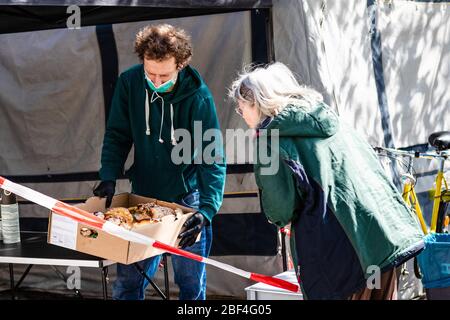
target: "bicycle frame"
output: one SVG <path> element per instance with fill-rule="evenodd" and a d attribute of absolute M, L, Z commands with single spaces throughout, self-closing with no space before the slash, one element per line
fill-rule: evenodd
<path fill-rule="evenodd" d="M 411 178 L 414 179 L 411 175 L 407 181 L 405 181 L 403 188 L 403 192 L 402 196 L 407 205 L 411 207 L 414 206 L 416 215 L 417 215 L 421 228 L 425 235 L 428 234 L 428 228 L 425 221 L 423 217 L 422 210 L 417 197 L 414 187 L 414 181 L 410 180 Z"/>
<path fill-rule="evenodd" d="M 450 151 L 442 151 L 438 153 L 423 153 L 412 151 L 407 151 L 380 147 L 376 147 L 375 150 L 379 152 L 382 151 L 398 156 L 410 157 L 411 161 L 409 165 L 412 168 L 412 159 L 415 158 L 438 159 L 439 165 L 435 180 L 436 186 L 433 197 L 433 207 L 430 227 L 429 231 L 423 216 L 422 210 L 414 188 L 415 178 L 409 174 L 404 175 L 405 178 L 403 188 L 403 198 L 407 205 L 414 208 L 422 230 L 426 235 L 430 232 L 436 232 L 439 215 L 439 210 L 442 199 L 442 184 L 444 183 L 446 190 L 448 190 L 448 185 L 444 175 L 444 162 L 450 158 Z"/>
<path fill-rule="evenodd" d="M 438 213 L 441 200 L 442 191 L 442 182 L 444 182 L 447 190 L 448 186 L 446 180 L 445 182 L 444 173 L 444 163 L 445 159 L 440 159 L 439 162 L 439 167 L 438 172 L 436 178 L 436 188 L 434 196 L 433 205 L 432 217 L 431 224 L 431 232 L 436 232 L 437 227 Z"/>

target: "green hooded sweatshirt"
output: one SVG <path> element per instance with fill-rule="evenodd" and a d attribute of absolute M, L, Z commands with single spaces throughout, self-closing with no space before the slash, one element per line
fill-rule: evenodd
<path fill-rule="evenodd" d="M 180 71 L 174 88 L 171 92 L 159 94 L 149 88 L 144 77 L 143 65 L 139 64 L 132 67 L 121 74 L 116 85 L 105 133 L 101 161 L 100 177 L 102 181 L 114 181 L 120 177 L 124 169 L 124 165 L 132 146 L 134 146 L 134 162 L 128 173 L 132 186 L 132 192 L 144 196 L 149 196 L 165 201 L 178 202 L 186 195 L 194 190 L 198 190 L 200 195 L 199 211 L 210 221 L 220 208 L 223 198 L 226 170 L 222 141 L 212 141 L 215 148 L 211 148 L 211 142 L 201 140 L 198 144 L 194 142 L 194 125 L 202 131 L 195 133 L 201 138 L 207 129 L 220 129 L 212 95 L 197 71 L 189 65 Z M 179 148 L 177 153 L 190 161 L 174 162 L 171 157 L 173 148 L 180 147 L 177 143 L 189 143 L 185 138 L 174 141 L 176 129 L 184 129 L 190 133 L 190 148 Z M 215 162 L 202 161 L 203 152 L 207 146 L 215 151 L 210 153 L 214 156 Z"/>

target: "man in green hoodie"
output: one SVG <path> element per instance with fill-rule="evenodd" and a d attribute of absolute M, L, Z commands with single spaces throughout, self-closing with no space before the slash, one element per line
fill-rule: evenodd
<path fill-rule="evenodd" d="M 101 159 L 100 177 L 102 182 L 94 191 L 95 195 L 108 198 L 106 202 L 108 208 L 115 191 L 115 182 L 123 171 L 125 162 L 132 146 L 134 145 L 134 162 L 129 171 L 129 176 L 133 193 L 171 202 L 176 202 L 193 208 L 197 211 L 184 225 L 184 231 L 179 235 L 181 247 L 189 251 L 207 257 L 210 251 L 212 236 L 210 222 L 220 208 L 223 196 L 226 169 L 221 142 L 216 141 L 213 157 L 214 161 L 198 161 L 198 154 L 202 155 L 207 143 L 194 141 L 192 149 L 182 151 L 190 153 L 190 161 L 180 161 L 174 157 L 180 155 L 174 151 L 178 143 L 186 143 L 184 135 L 182 141 L 177 141 L 177 130 L 189 132 L 191 143 L 194 139 L 194 127 L 201 130 L 200 135 L 208 129 L 220 130 L 212 94 L 197 71 L 188 64 L 192 55 L 192 47 L 190 37 L 182 30 L 166 24 L 144 27 L 136 36 L 135 51 L 143 63 L 131 67 L 120 75 L 115 90 L 105 133 Z M 185 300 L 206 298 L 206 273 L 204 264 L 178 256 L 172 256 L 175 281 L 180 289 L 179 298 Z M 143 299 L 148 282 L 133 265 L 117 264 L 117 278 L 113 287 L 113 299 Z M 161 256 L 157 256 L 141 261 L 140 265 L 151 279 L 156 272 Z M 201 231 L 200 241 L 195 241 Z"/>

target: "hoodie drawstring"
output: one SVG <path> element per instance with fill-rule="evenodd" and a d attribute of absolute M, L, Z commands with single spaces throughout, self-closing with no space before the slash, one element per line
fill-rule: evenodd
<path fill-rule="evenodd" d="M 170 110 L 171 126 L 171 141 L 172 145 L 176 145 L 177 143 L 176 139 L 175 138 L 174 130 L 173 119 L 173 104 L 170 104 Z"/>
<path fill-rule="evenodd" d="M 146 135 L 150 135 L 150 123 L 149 125 L 150 119 L 149 103 L 148 100 L 148 93 L 146 89 L 145 91 L 146 98 L 145 101 L 145 112 L 146 130 Z"/>
<path fill-rule="evenodd" d="M 150 103 L 154 103 L 157 99 L 161 99 L 161 103 L 162 111 L 160 126 L 159 139 L 158 141 L 161 143 L 164 143 L 164 140 L 162 138 L 162 130 L 164 118 L 164 105 L 165 103 L 163 97 L 159 95 L 156 91 L 153 91 L 150 101 Z M 150 135 L 150 109 L 147 91 L 146 94 L 145 106 L 146 124 L 146 135 Z M 173 104 L 170 104 L 170 108 L 171 130 L 171 141 L 172 145 L 176 145 L 176 141 L 174 132 L 173 115 Z"/>
<path fill-rule="evenodd" d="M 161 143 L 165 142 L 164 141 L 161 136 L 162 134 L 162 129 L 164 117 L 164 99 L 155 91 L 154 90 L 152 94 L 151 100 L 150 102 L 152 103 L 158 99 L 159 98 L 161 99 L 162 105 L 162 113 L 160 127 L 159 138 L 159 142 Z"/>

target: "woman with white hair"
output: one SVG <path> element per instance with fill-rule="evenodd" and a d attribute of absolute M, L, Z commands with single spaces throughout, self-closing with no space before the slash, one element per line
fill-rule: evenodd
<path fill-rule="evenodd" d="M 270 149 L 280 163 L 278 171 L 267 174 L 262 173 L 265 166 L 257 159 L 255 165 L 256 181 L 261 191 L 262 205 L 264 212 L 270 221 L 280 227 L 291 224 L 291 250 L 297 274 L 304 296 L 308 299 L 396 299 L 397 288 L 395 267 L 418 254 L 423 248 L 423 234 L 414 216 L 404 203 L 401 196 L 384 172 L 372 148 L 349 126 L 342 122 L 334 111 L 322 101 L 322 96 L 315 90 L 299 85 L 292 72 L 282 63 L 274 63 L 264 67 L 259 67 L 250 72 L 244 72 L 233 83 L 230 90 L 230 96 L 237 104 L 236 112 L 242 116 L 249 127 L 257 130 L 257 148 L 267 136 L 278 135 L 279 147 Z"/>

